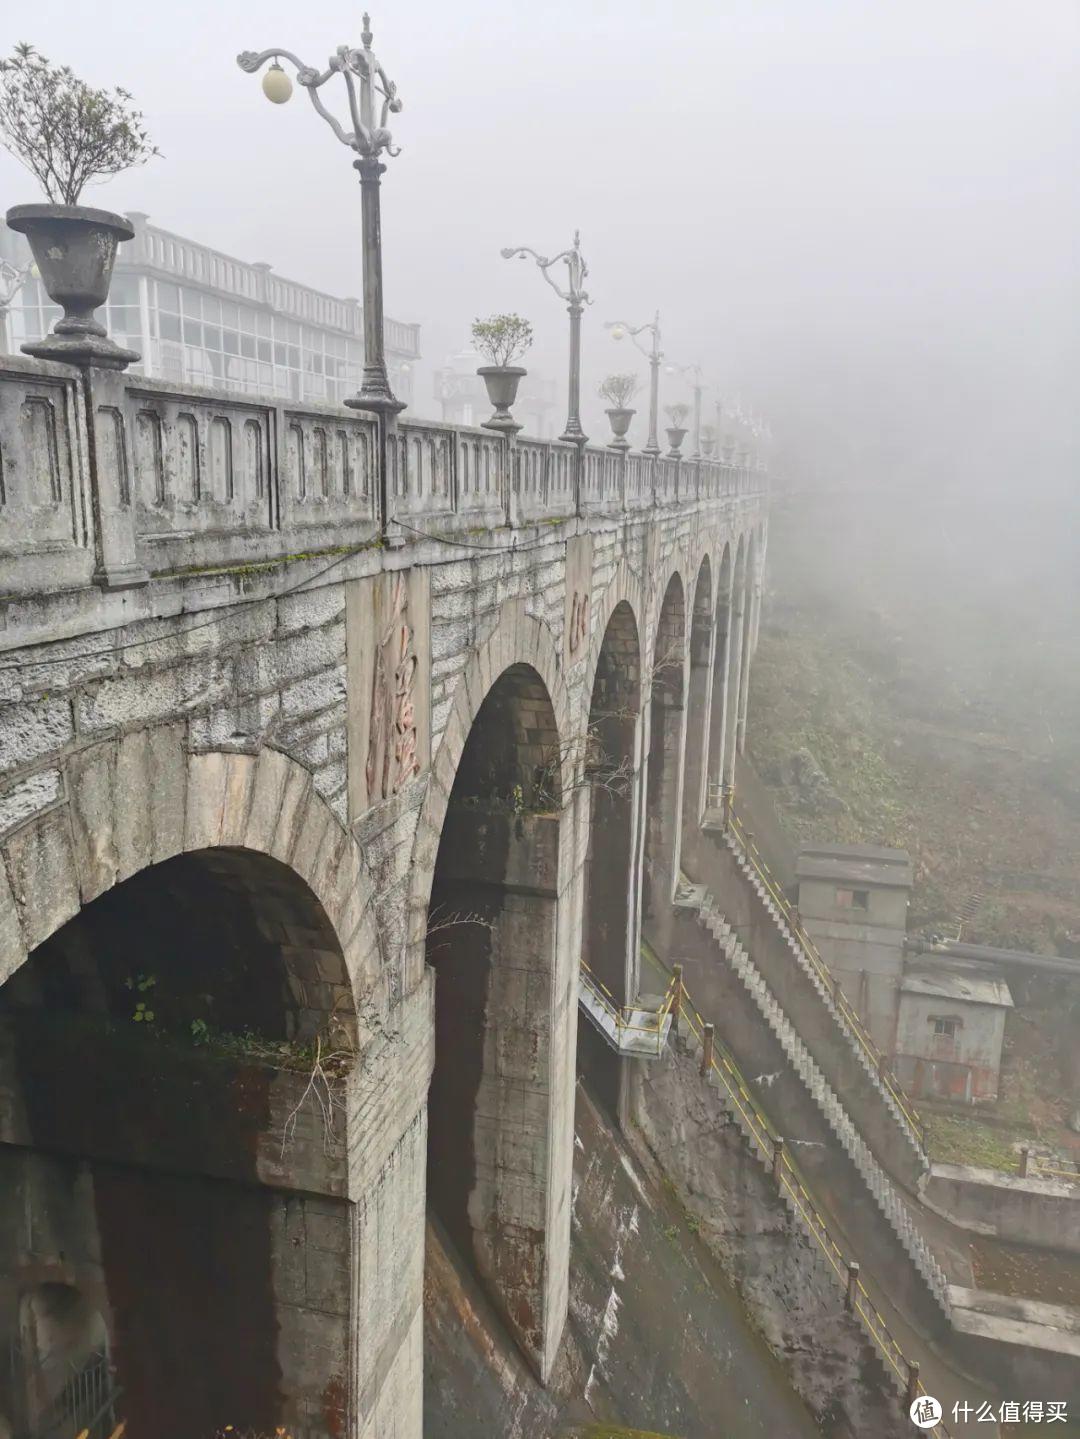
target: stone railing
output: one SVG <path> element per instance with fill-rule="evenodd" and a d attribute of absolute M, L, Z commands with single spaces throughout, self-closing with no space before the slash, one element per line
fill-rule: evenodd
<path fill-rule="evenodd" d="M 152 575 L 271 562 L 284 557 L 375 542 L 401 543 L 418 534 L 523 525 L 582 516 L 609 516 L 707 499 L 761 495 L 765 481 L 759 472 L 714 462 L 647 458 L 606 448 L 508 437 L 489 430 L 410 420 L 387 423 L 343 406 L 316 406 L 177 385 L 133 375 L 1 357 L 0 379 L 0 596 L 72 590 L 94 583 L 110 590 L 145 583 Z"/>

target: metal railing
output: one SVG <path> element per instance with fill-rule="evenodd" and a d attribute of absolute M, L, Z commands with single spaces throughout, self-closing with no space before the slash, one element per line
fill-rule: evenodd
<path fill-rule="evenodd" d="M 662 1052 L 665 1040 L 665 1021 L 671 1013 L 676 991 L 674 978 L 670 981 L 658 1009 L 654 1011 L 645 1010 L 640 1006 L 622 1006 L 583 959 L 580 963 L 580 977 L 592 997 L 610 1018 L 618 1045 L 621 1036 L 650 1035 L 655 1041 L 657 1055 Z"/>
<path fill-rule="evenodd" d="M 984 1166 L 1008 1174 L 1014 1174 L 1022 1178 L 1040 1178 L 1059 1179 L 1074 1185 L 1080 1185 L 1080 1160 L 1076 1161 L 1075 1167 L 1071 1170 L 1063 1169 L 1042 1161 L 1039 1156 L 1033 1154 L 1029 1146 L 1023 1145 L 1015 1161 L 1003 1162 Z"/>
<path fill-rule="evenodd" d="M 702 1072 L 715 1074 L 727 1093 L 741 1128 L 757 1145 L 763 1156 L 771 1156 L 773 1177 L 845 1291 L 845 1307 L 858 1317 L 903 1395 L 905 1407 L 928 1393 L 919 1378 L 919 1362 L 907 1359 L 861 1277 L 861 1265 L 834 1239 L 796 1164 L 792 1161 L 782 1136 L 778 1136 L 747 1086 L 745 1079 L 724 1046 L 715 1039 L 713 1026 L 704 1020 L 694 1004 L 679 971 L 671 978 L 673 1023 L 678 1024 L 681 1018 L 702 1049 Z M 951 1432 L 942 1419 L 932 1432 L 944 1439 L 950 1439 Z"/>
<path fill-rule="evenodd" d="M 79 1439 L 116 1439 L 125 1426 L 117 1421 L 116 1408 L 121 1392 L 115 1382 L 114 1372 L 106 1352 L 97 1352 L 81 1365 L 73 1362 L 64 1353 L 53 1353 L 37 1364 L 28 1364 L 21 1345 L 17 1341 L 11 1345 L 10 1364 L 13 1383 L 21 1384 L 30 1399 L 27 1424 L 19 1439 Z"/>
<path fill-rule="evenodd" d="M 724 827 L 737 843 L 745 860 L 754 871 L 779 909 L 790 932 L 815 972 L 827 989 L 841 1017 L 866 1057 L 876 1070 L 881 1081 L 916 1138 L 921 1149 L 926 1150 L 925 1126 L 910 1099 L 890 1071 L 886 1058 L 876 1044 L 858 1013 L 849 1001 L 803 925 L 798 912 L 788 899 L 754 842 L 752 833 L 745 829 L 735 811 L 732 792 L 726 789 L 723 796 Z"/>

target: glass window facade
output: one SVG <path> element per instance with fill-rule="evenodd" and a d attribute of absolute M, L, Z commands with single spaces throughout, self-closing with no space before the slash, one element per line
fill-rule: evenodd
<path fill-rule="evenodd" d="M 362 340 L 186 285 L 131 271 L 114 274 L 108 303 L 99 313 L 113 340 L 142 354 L 142 362 L 131 369 L 165 380 L 290 399 L 340 402 L 360 387 L 363 365 Z M 50 302 L 39 279 L 28 279 L 18 293 L 8 316 L 13 350 L 48 333 L 63 311 Z M 411 371 L 390 359 L 391 382 L 403 400 L 411 396 Z"/>
<path fill-rule="evenodd" d="M 193 288 L 146 277 L 147 303 L 153 371 L 164 378 L 251 393 L 273 394 L 293 399 L 340 401 L 359 387 L 364 355 L 360 342 L 330 331 L 314 328 L 246 304 L 225 300 Z"/>

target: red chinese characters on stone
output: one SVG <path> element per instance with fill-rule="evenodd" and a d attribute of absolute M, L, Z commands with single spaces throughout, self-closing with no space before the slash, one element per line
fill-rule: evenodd
<path fill-rule="evenodd" d="M 400 573 L 394 576 L 388 622 L 379 639 L 374 661 L 369 747 L 365 772 L 369 803 L 389 798 L 420 771 L 415 705 L 413 693 L 415 677 L 419 662 L 413 647 L 413 633 L 407 617 L 407 588 L 404 576 Z"/>
<path fill-rule="evenodd" d="M 570 623 L 568 635 L 568 648 L 571 655 L 575 654 L 588 637 L 588 620 L 589 598 L 588 593 L 581 594 L 575 591 L 572 602 Z"/>

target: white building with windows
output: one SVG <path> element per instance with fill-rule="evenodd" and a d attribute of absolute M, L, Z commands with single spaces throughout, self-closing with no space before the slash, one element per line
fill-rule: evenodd
<path fill-rule="evenodd" d="M 108 303 L 99 313 L 113 339 L 142 356 L 132 371 L 171 381 L 304 401 L 340 401 L 360 388 L 363 359 L 363 310 L 357 298 L 339 298 L 277 276 L 266 263 L 248 263 L 149 224 L 146 214 L 129 212 L 135 239 L 120 246 Z M 3 334 L 11 351 L 48 333 L 61 314 L 32 273 L 13 297 Z M 386 360 L 394 393 L 410 402 L 414 367 L 419 355 L 419 325 L 385 320 Z M 31 262 L 24 237 L 0 224 L 0 256 L 21 267 Z"/>

